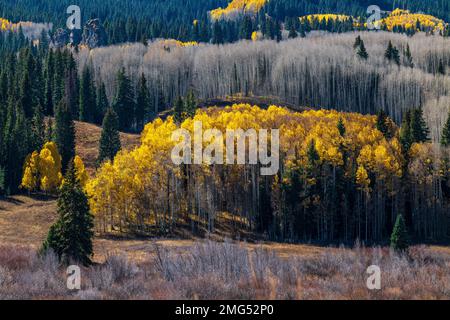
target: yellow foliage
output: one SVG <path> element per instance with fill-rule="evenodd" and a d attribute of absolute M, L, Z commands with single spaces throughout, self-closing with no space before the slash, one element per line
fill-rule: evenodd
<path fill-rule="evenodd" d="M 51 149 L 44 146 L 39 155 L 40 160 L 39 163 L 39 171 L 41 182 L 41 190 L 47 192 L 55 192 L 59 187 L 62 181 L 61 168 L 58 164 L 58 161 L 60 164 L 60 159 L 59 155 L 54 155 Z"/>
<path fill-rule="evenodd" d="M 367 191 L 370 184 L 370 179 L 369 179 L 367 170 L 363 167 L 365 166 L 359 166 L 356 173 L 356 182 L 361 188 L 362 189 Z"/>
<path fill-rule="evenodd" d="M 185 47 L 189 47 L 198 46 L 198 42 L 193 41 L 187 42 L 183 42 L 178 40 L 172 39 L 166 39 L 159 42 L 161 43 L 163 48 L 167 50 L 168 49 L 176 47 L 181 48 Z"/>
<path fill-rule="evenodd" d="M 406 29 L 413 30 L 417 32 L 420 31 L 417 27 L 417 22 L 419 22 L 422 27 L 434 32 L 444 31 L 446 25 L 444 21 L 435 17 L 434 16 L 420 13 L 412 13 L 408 10 L 396 9 L 391 12 L 389 16 L 373 23 L 376 26 L 386 25 L 387 31 L 393 31 L 395 27 L 402 27 Z"/>
<path fill-rule="evenodd" d="M 247 13 L 255 13 L 259 12 L 262 7 L 266 4 L 267 0 L 232 0 L 225 9 L 219 8 L 212 10 L 210 13 L 212 19 L 217 20 L 229 16 L 234 13 L 238 12 Z"/>
<path fill-rule="evenodd" d="M 5 19 L 1 18 L 0 19 L 0 31 L 5 31 L 14 30 L 14 24 L 13 24 L 9 21 Z"/>
<path fill-rule="evenodd" d="M 376 116 L 363 115 L 355 113 L 344 113 L 332 110 L 310 110 L 302 112 L 292 112 L 285 108 L 270 106 L 267 110 L 246 104 L 238 104 L 222 108 L 216 107 L 198 110 L 193 118 L 187 119 L 179 126 L 193 135 L 195 121 L 201 121 L 203 130 L 216 129 L 225 134 L 227 129 L 257 130 L 264 129 L 280 129 L 280 166 L 288 170 L 295 167 L 304 167 L 307 162 L 307 147 L 313 139 L 319 158 L 319 165 L 334 167 L 342 167 L 348 177 L 356 174 L 356 181 L 363 187 L 368 186 L 370 182 L 368 177 L 370 172 L 376 175 L 377 179 L 388 180 L 401 175 L 402 159 L 400 145 L 397 138 L 387 140 L 376 127 Z M 126 217 L 127 221 L 132 221 L 141 214 L 149 211 L 148 204 L 168 194 L 166 190 L 171 180 L 183 174 L 182 167 L 175 165 L 171 159 L 171 152 L 177 142 L 172 141 L 172 134 L 178 127 L 171 116 L 165 120 L 157 119 L 146 126 L 142 134 L 141 146 L 130 152 L 123 151 L 118 153 L 113 162 L 107 162 L 100 167 L 95 177 L 88 182 L 86 187 L 92 211 L 99 217 Z M 197 179 L 221 179 L 214 174 L 213 166 L 200 165 L 188 170 L 195 170 Z M 243 177 L 245 169 L 243 165 L 227 166 L 227 179 Z M 346 128 L 344 138 L 340 135 L 337 125 L 339 119 L 343 120 Z M 203 148 L 209 145 L 209 141 L 203 141 Z M 226 149 L 222 154 L 225 158 Z M 284 183 L 290 183 L 285 178 Z"/>
<path fill-rule="evenodd" d="M 39 184 L 38 172 L 39 164 L 39 153 L 35 151 L 30 155 L 27 158 L 25 162 L 24 169 L 24 173 L 21 184 L 21 187 L 26 189 L 30 191 L 34 191 L 38 188 Z"/>
<path fill-rule="evenodd" d="M 76 155 L 74 159 L 74 165 L 76 174 L 76 178 L 77 178 L 82 188 L 85 188 L 87 182 L 89 177 L 88 176 L 87 172 L 86 172 L 84 164 L 81 158 L 77 155 Z"/>
<path fill-rule="evenodd" d="M 300 17 L 300 21 L 305 22 L 307 19 L 309 23 L 311 23 L 316 20 L 316 21 L 321 22 L 323 21 L 328 22 L 329 20 L 334 21 L 346 21 L 350 19 L 351 17 L 347 15 L 331 14 L 310 14 L 312 15 L 308 15 Z"/>

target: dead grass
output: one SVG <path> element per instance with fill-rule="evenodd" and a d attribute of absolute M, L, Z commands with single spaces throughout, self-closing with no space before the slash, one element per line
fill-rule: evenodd
<path fill-rule="evenodd" d="M 82 122 L 75 122 L 76 134 L 76 153 L 82 158 L 89 173 L 91 174 L 95 171 L 96 160 L 98 156 L 98 146 L 101 134 L 101 127 L 95 125 Z M 120 135 L 122 147 L 123 149 L 130 150 L 139 145 L 140 143 L 140 135 L 121 133 Z"/>
<path fill-rule="evenodd" d="M 246 244 L 227 241 L 220 243 L 206 240 L 200 241 L 185 246 L 183 255 L 178 253 L 179 247 L 164 242 L 152 243 L 152 248 L 145 259 L 135 261 L 124 254 L 108 255 L 103 263 L 82 269 L 82 288 L 78 291 L 70 291 L 65 288 L 66 279 L 64 267 L 59 266 L 54 255 L 37 256 L 35 250 L 26 247 L 12 246 L 0 246 L 0 299 L 189 299 L 294 299 L 298 300 L 323 299 L 450 299 L 450 255 L 422 246 L 412 248 L 409 255 L 398 255 L 385 248 L 323 249 L 320 254 L 311 256 L 295 255 L 283 258 L 275 251 L 262 246 L 251 248 Z M 367 288 L 367 266 L 377 264 L 381 269 L 381 289 L 373 291 Z"/>

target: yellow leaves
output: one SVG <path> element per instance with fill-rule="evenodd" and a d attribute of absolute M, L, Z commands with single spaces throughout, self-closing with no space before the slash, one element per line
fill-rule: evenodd
<path fill-rule="evenodd" d="M 9 21 L 5 19 L 1 18 L 0 19 L 0 31 L 6 31 L 13 30 L 14 28 L 14 24 L 13 24 Z"/>
<path fill-rule="evenodd" d="M 357 170 L 356 175 L 356 183 L 360 186 L 362 190 L 368 191 L 370 183 L 370 179 L 369 179 L 367 170 L 363 167 L 365 166 L 360 165 Z"/>
<path fill-rule="evenodd" d="M 444 21 L 433 16 L 425 14 L 417 13 L 411 13 L 409 10 L 395 9 L 389 16 L 374 23 L 377 26 L 386 25 L 387 30 L 392 31 L 397 27 L 402 27 L 410 30 L 419 31 L 417 23 L 419 23 L 421 27 L 423 27 L 435 32 L 444 31 L 446 25 Z"/>
<path fill-rule="evenodd" d="M 310 14 L 312 15 L 308 15 L 300 17 L 301 22 L 305 22 L 306 20 L 310 23 L 311 23 L 315 20 L 319 22 L 319 23 L 323 21 L 328 22 L 329 20 L 334 21 L 346 21 L 350 19 L 351 17 L 347 15 L 329 14 Z"/>
<path fill-rule="evenodd" d="M 21 187 L 22 187 L 30 191 L 34 191 L 38 189 L 47 192 L 55 192 L 60 185 L 62 180 L 61 169 L 61 158 L 57 150 L 56 143 L 50 142 L 45 144 L 39 154 L 36 150 L 27 159 L 25 163 Z"/>
<path fill-rule="evenodd" d="M 54 142 L 49 142 L 45 144 L 40 152 L 35 151 L 30 155 L 27 158 L 24 165 L 24 174 L 22 180 L 21 187 L 31 191 L 39 190 L 52 193 L 57 191 L 63 181 L 61 170 L 62 170 L 61 157 Z M 85 187 L 89 178 L 82 160 L 79 156 L 75 156 L 74 161 L 76 176 L 82 187 Z"/>
<path fill-rule="evenodd" d="M 201 122 L 203 130 L 216 129 L 225 134 L 227 130 L 280 129 L 280 165 L 286 169 L 301 168 L 307 164 L 307 148 L 310 141 L 315 140 L 315 147 L 320 158 L 319 165 L 343 166 L 346 176 L 352 176 L 356 167 L 356 181 L 363 189 L 370 185 L 369 172 L 375 174 L 377 179 L 386 179 L 401 175 L 401 147 L 396 137 L 388 141 L 376 127 L 376 117 L 354 113 L 344 113 L 333 110 L 309 110 L 302 112 L 294 112 L 278 106 L 271 106 L 266 110 L 247 104 L 237 104 L 223 108 L 214 107 L 198 110 L 193 118 L 188 118 L 178 126 L 170 116 L 165 120 L 157 119 L 147 125 L 142 133 L 141 146 L 130 152 L 125 151 L 119 152 L 113 162 L 106 162 L 97 172 L 96 177 L 88 182 L 86 189 L 90 197 L 91 210 L 96 214 L 105 216 L 116 215 L 136 218 L 142 210 L 149 210 L 144 199 L 160 199 L 165 193 L 170 179 L 180 178 L 184 174 L 181 166 L 175 166 L 171 159 L 171 152 L 176 143 L 172 138 L 172 133 L 180 127 L 193 135 L 195 122 Z M 205 165 L 188 168 L 197 174 L 196 179 L 216 179 L 213 167 Z M 242 177 L 246 166 L 227 166 L 227 176 Z M 341 118 L 346 130 L 343 138 L 336 125 Z M 320 177 L 310 177 L 307 183 L 315 184 Z M 344 168 L 344 151 L 347 164 Z M 207 141 L 203 140 L 204 146 L 209 145 Z"/>
<path fill-rule="evenodd" d="M 84 164 L 81 158 L 77 155 L 76 155 L 74 159 L 74 165 L 75 169 L 76 177 L 80 184 L 82 188 L 85 188 L 87 182 L 89 177 L 88 176 L 87 172 L 86 172 Z"/>
<path fill-rule="evenodd" d="M 260 32 L 256 31 L 254 31 L 251 36 L 252 41 L 256 42 L 257 41 L 262 38 L 262 34 Z"/>
<path fill-rule="evenodd" d="M 25 162 L 24 169 L 24 173 L 21 184 L 21 187 L 26 189 L 30 191 L 33 191 L 37 189 L 39 184 L 38 178 L 37 178 L 39 162 L 39 155 L 36 151 L 27 157 L 27 158 Z"/>
<path fill-rule="evenodd" d="M 50 142 L 45 144 L 39 155 L 39 174 L 41 181 L 41 190 L 47 192 L 55 192 L 60 185 L 62 180 L 61 167 L 61 158 L 57 150 L 56 144 L 54 142 Z"/>
<path fill-rule="evenodd" d="M 256 13 L 266 4 L 267 0 L 232 0 L 225 9 L 219 8 L 210 11 L 211 19 L 216 20 L 228 17 L 233 14 L 238 13 Z"/>

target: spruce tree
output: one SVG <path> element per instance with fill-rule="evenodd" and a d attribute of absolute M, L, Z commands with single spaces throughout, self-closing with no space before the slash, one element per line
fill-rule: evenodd
<path fill-rule="evenodd" d="M 441 141 L 441 145 L 445 147 L 446 147 L 450 146 L 450 111 L 447 118 L 447 119 L 442 132 Z"/>
<path fill-rule="evenodd" d="M 296 27 L 295 19 L 291 19 L 293 20 L 290 20 L 289 33 L 288 38 L 293 39 L 297 38 L 298 37 L 298 33 Z"/>
<path fill-rule="evenodd" d="M 368 58 L 368 54 L 365 47 L 364 42 L 363 40 L 360 40 L 360 43 L 357 51 L 357 55 L 361 58 L 365 60 L 369 59 Z"/>
<path fill-rule="evenodd" d="M 137 132 L 141 132 L 145 123 L 149 120 L 146 117 L 147 110 L 150 108 L 150 101 L 149 90 L 147 84 L 146 76 L 142 73 L 138 83 L 138 89 L 136 109 L 135 115 L 136 119 L 136 128 Z"/>
<path fill-rule="evenodd" d="M 44 252 L 50 249 L 56 254 L 63 263 L 67 264 L 73 261 L 87 265 L 91 264 L 91 258 L 93 254 L 93 247 L 92 242 L 93 234 L 93 217 L 90 211 L 87 198 L 79 182 L 76 177 L 73 160 L 71 160 L 61 188 L 57 203 L 58 207 L 57 209 L 59 217 L 56 223 L 52 225 L 42 248 Z"/>
<path fill-rule="evenodd" d="M 118 119 L 117 115 L 114 110 L 110 108 L 107 111 L 104 118 L 103 123 L 101 136 L 99 144 L 99 155 L 97 160 L 97 164 L 100 165 L 103 161 L 108 160 L 113 160 L 118 151 L 121 149 L 120 135 L 118 129 Z"/>
<path fill-rule="evenodd" d="M 42 109 L 39 105 L 35 109 L 34 115 L 32 121 L 32 137 L 33 149 L 36 150 L 40 150 L 42 147 L 45 141 L 45 131 L 44 118 L 43 114 Z"/>
<path fill-rule="evenodd" d="M 183 120 L 184 104 L 183 100 L 181 96 L 177 96 L 179 97 L 176 99 L 174 110 L 174 119 L 175 123 L 180 124 Z"/>
<path fill-rule="evenodd" d="M 342 118 L 340 117 L 338 121 L 337 127 L 340 135 L 342 136 L 340 137 L 344 137 L 346 132 L 346 129 Z"/>
<path fill-rule="evenodd" d="M 423 110 L 420 108 L 416 109 L 411 110 L 411 118 L 410 122 L 411 130 L 412 142 L 425 142 L 429 141 L 429 130 L 423 116 Z"/>
<path fill-rule="evenodd" d="M 62 159 L 62 168 L 64 173 L 68 166 L 70 159 L 74 158 L 75 154 L 75 129 L 74 124 L 71 113 L 67 106 L 67 105 L 63 98 L 56 108 L 55 125 L 55 141 Z"/>
<path fill-rule="evenodd" d="M 446 73 L 446 69 L 445 67 L 442 59 L 439 59 L 438 67 L 437 72 L 438 74 L 445 75 Z"/>
<path fill-rule="evenodd" d="M 117 114 L 119 121 L 119 130 L 124 131 L 130 130 L 134 117 L 135 103 L 134 98 L 135 100 L 134 91 L 130 79 L 126 75 L 123 67 L 117 74 L 117 88 L 115 100 L 114 105 L 114 109 Z"/>
<path fill-rule="evenodd" d="M 409 45 L 408 43 L 404 54 L 405 65 L 411 68 L 415 67 L 414 66 L 413 60 L 410 49 Z"/>
<path fill-rule="evenodd" d="M 389 132 L 388 121 L 387 123 L 388 119 L 386 113 L 385 114 L 384 110 L 380 109 L 377 114 L 376 127 L 380 132 L 382 132 L 385 137 L 386 138 L 390 138 Z"/>
<path fill-rule="evenodd" d="M 411 131 L 411 112 L 407 111 L 404 116 L 402 122 L 402 124 L 400 130 L 400 142 L 401 142 L 404 153 L 405 155 L 408 152 L 413 142 L 413 137 Z"/>
<path fill-rule="evenodd" d="M 353 47 L 355 49 L 359 48 L 360 46 L 361 41 L 362 41 L 360 36 L 358 35 L 355 40 Z"/>
<path fill-rule="evenodd" d="M 391 41 L 389 41 L 388 46 L 385 52 L 385 57 L 387 60 L 395 62 L 398 65 L 400 65 L 400 58 L 398 50 L 396 47 L 394 47 Z"/>
<path fill-rule="evenodd" d="M 406 226 L 405 221 L 402 215 L 398 215 L 391 236 L 390 240 L 390 244 L 391 248 L 398 252 L 403 252 L 407 250 L 409 246 L 409 238 Z"/>
<path fill-rule="evenodd" d="M 96 103 L 99 114 L 103 117 L 109 108 L 110 107 L 106 93 L 106 88 L 104 82 L 101 82 L 98 88 L 96 96 L 97 100 Z"/>
<path fill-rule="evenodd" d="M 190 90 L 185 100 L 185 111 L 188 117 L 194 117 L 196 112 L 197 106 L 197 101 L 194 94 L 193 90 Z"/>
<path fill-rule="evenodd" d="M 80 83 L 79 108 L 80 108 L 79 113 L 79 121 L 89 122 L 93 123 L 95 119 L 96 115 L 96 96 L 95 87 L 92 76 L 90 68 L 86 65 L 83 70 Z"/>

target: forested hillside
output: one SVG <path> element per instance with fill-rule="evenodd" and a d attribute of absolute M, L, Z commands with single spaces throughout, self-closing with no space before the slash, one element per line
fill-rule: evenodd
<path fill-rule="evenodd" d="M 317 34 L 304 39 L 300 38 L 278 43 L 274 41 L 243 42 L 221 46 L 203 44 L 186 47 L 170 45 L 166 42 L 154 42 L 146 46 L 139 44 L 79 51 L 78 58 L 80 71 L 87 67 L 93 73 L 97 84 L 104 83 L 107 95 L 110 100 L 115 96 L 115 80 L 118 72 L 125 68 L 125 72 L 136 86 L 143 72 L 151 92 L 150 109 L 157 113 L 172 105 L 178 95 L 185 96 L 191 88 L 199 99 L 204 99 L 236 95 L 251 96 L 276 96 L 295 105 L 374 114 L 381 108 L 400 125 L 404 112 L 409 109 L 421 107 L 425 109 L 426 118 L 434 141 L 439 141 L 448 110 L 447 98 L 450 93 L 450 79 L 446 73 L 450 62 L 450 40 L 437 36 L 429 37 L 419 34 L 411 38 L 403 35 L 380 32 L 379 33 L 360 33 L 368 55 L 367 59 L 361 59 L 354 48 L 355 40 L 358 34 L 326 35 Z M 390 40 L 398 51 L 398 61 L 387 59 L 385 55 Z"/>
<path fill-rule="evenodd" d="M 251 105 L 235 105 L 224 109 L 214 108 L 198 112 L 178 125 L 175 118 L 170 117 L 165 121 L 158 119 L 147 125 L 142 135 L 142 146 L 134 151 L 121 153 L 112 162 L 106 162 L 86 187 L 90 197 L 91 207 L 97 218 L 99 231 L 146 232 L 154 227 L 169 234 L 182 219 L 196 227 L 206 223 L 209 232 L 214 232 L 215 217 L 221 212 L 230 212 L 237 221 L 244 221 L 248 229 L 267 235 L 270 239 L 333 242 L 352 242 L 356 239 L 367 241 L 381 241 L 389 236 L 398 212 L 404 212 L 416 240 L 444 240 L 448 235 L 448 210 L 450 195 L 450 173 L 447 153 L 426 141 L 427 130 L 419 110 L 414 110 L 399 130 L 385 115 L 372 116 L 321 110 L 296 113 L 272 105 L 267 111 Z M 213 165 L 176 165 L 170 160 L 171 151 L 177 142 L 170 138 L 179 125 L 193 134 L 195 120 L 203 124 L 203 130 L 214 128 L 225 134 L 227 129 L 240 128 L 244 130 L 266 128 L 280 129 L 280 171 L 275 176 L 265 176 L 260 173 L 261 165 L 222 165 L 226 147 L 214 137 L 214 151 L 206 148 L 203 156 Z M 203 148 L 207 147 L 211 141 L 203 140 Z"/>
<path fill-rule="evenodd" d="M 333 0 L 277 0 L 248 2 L 249 8 L 246 12 L 253 15 L 257 13 L 254 21 L 250 22 L 245 19 L 221 19 L 215 22 L 211 17 L 222 15 L 220 10 L 212 11 L 221 8 L 233 11 L 245 11 L 247 3 L 240 1 L 214 0 L 154 0 L 150 1 L 136 0 L 114 0 L 106 2 L 101 0 L 83 0 L 76 2 L 82 10 L 83 25 L 90 19 L 98 18 L 104 25 L 107 36 L 107 44 L 141 41 L 145 39 L 170 38 L 186 41 L 208 41 L 231 42 L 245 38 L 250 39 L 251 32 L 260 29 L 263 33 L 267 29 L 276 29 L 284 25 L 289 26 L 293 19 L 306 15 L 320 13 L 343 14 L 355 17 L 367 17 L 367 8 L 371 5 L 378 5 L 383 10 L 391 11 L 397 8 L 408 9 L 412 12 L 424 12 L 450 22 L 450 1 L 446 0 L 442 1 L 434 0 L 425 1 L 413 0 L 378 0 L 374 1 L 362 0 L 347 1 Z M 68 0 L 57 1 L 29 0 L 5 0 L 0 3 L 0 16 L 13 22 L 30 21 L 43 23 L 52 22 L 54 27 L 52 34 L 59 28 L 64 28 L 67 19 L 66 8 L 73 3 Z M 340 27 L 334 29 L 342 31 L 347 29 Z"/>

